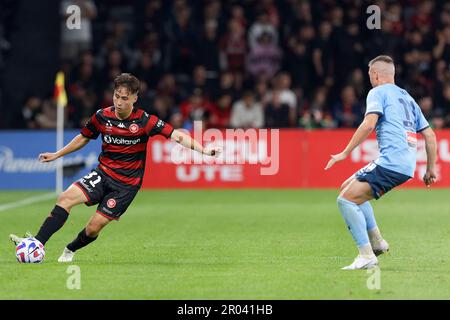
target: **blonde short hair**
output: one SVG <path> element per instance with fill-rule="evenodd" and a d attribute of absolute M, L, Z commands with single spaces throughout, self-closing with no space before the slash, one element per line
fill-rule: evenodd
<path fill-rule="evenodd" d="M 393 60 L 390 56 L 384 55 L 380 55 L 370 61 L 368 65 L 370 67 L 375 63 L 380 61 L 381 62 L 382 62 L 394 65 L 394 61 Z"/>

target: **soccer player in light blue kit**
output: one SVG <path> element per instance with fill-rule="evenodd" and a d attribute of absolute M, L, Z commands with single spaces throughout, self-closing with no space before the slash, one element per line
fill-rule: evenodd
<path fill-rule="evenodd" d="M 423 179 L 428 188 L 436 179 L 436 172 L 435 165 L 437 156 L 436 137 L 413 98 L 403 89 L 395 85 L 395 69 L 393 60 L 388 56 L 379 56 L 369 62 L 369 73 L 370 81 L 373 87 L 369 92 L 367 98 L 367 108 L 364 119 L 345 148 L 340 154 L 332 155 L 325 169 L 331 168 L 335 163 L 343 160 L 375 130 L 380 151 L 380 157 L 357 172 L 342 184 L 340 194 L 337 199 L 338 206 L 352 236 L 358 247 L 359 253 L 352 264 L 343 268 L 345 270 L 368 269 L 378 265 L 377 256 L 389 250 L 389 245 L 382 237 L 375 220 L 373 210 L 369 200 L 378 199 L 393 188 L 404 183 L 414 176 L 416 162 L 417 142 L 416 133 L 421 133 L 426 143 L 427 163 L 427 169 Z"/>

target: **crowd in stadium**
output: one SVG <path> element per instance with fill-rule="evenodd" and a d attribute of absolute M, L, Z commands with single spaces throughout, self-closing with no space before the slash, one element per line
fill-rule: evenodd
<path fill-rule="evenodd" d="M 131 72 L 143 82 L 136 105 L 179 128 L 190 128 L 194 120 L 203 120 L 206 127 L 227 128 L 356 128 L 364 116 L 366 94 L 371 88 L 367 74 L 367 62 L 379 54 L 391 55 L 396 63 L 396 80 L 398 85 L 409 91 L 419 104 L 433 128 L 450 127 L 450 3 L 429 0 L 375 1 L 381 10 L 381 29 L 368 30 L 366 9 L 373 1 L 331 0 L 312 1 L 304 0 L 243 0 L 239 1 L 199 0 L 164 0 L 127 1 L 128 6 L 117 0 L 107 1 L 75 0 L 62 2 L 61 15 L 65 16 L 65 7 L 70 3 L 79 4 L 82 13 L 81 30 L 69 30 L 61 18 L 61 46 L 62 68 L 66 75 L 66 88 L 69 98 L 66 127 L 80 128 L 96 109 L 112 105 L 112 81 L 121 72 Z M 22 113 L 27 128 L 54 128 L 56 124 L 55 104 L 50 97 L 29 96 L 24 103 Z"/>

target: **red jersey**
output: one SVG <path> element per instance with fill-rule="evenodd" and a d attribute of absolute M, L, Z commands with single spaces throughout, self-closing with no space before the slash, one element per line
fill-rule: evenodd
<path fill-rule="evenodd" d="M 142 183 L 145 168 L 147 144 L 149 137 L 159 134 L 169 139 L 174 129 L 171 125 L 164 122 L 154 115 L 150 115 L 144 111 L 135 107 L 130 115 L 127 119 L 121 120 L 116 117 L 114 107 L 109 107 L 97 111 L 81 130 L 81 134 L 90 139 L 96 139 L 101 133 L 102 137 L 102 151 L 98 159 L 99 163 L 99 169 L 114 180 L 126 185 L 139 187 Z"/>

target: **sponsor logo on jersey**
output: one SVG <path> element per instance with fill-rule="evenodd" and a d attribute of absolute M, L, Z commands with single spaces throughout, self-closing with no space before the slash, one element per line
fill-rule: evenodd
<path fill-rule="evenodd" d="M 120 128 L 126 129 L 126 127 L 121 121 L 118 125 L 119 129 Z"/>
<path fill-rule="evenodd" d="M 406 133 L 407 135 L 407 142 L 410 147 L 416 147 L 417 145 L 417 134 L 414 132 L 407 131 Z"/>
<path fill-rule="evenodd" d="M 112 144 L 121 145 L 135 145 L 141 141 L 141 139 L 140 138 L 136 139 L 134 139 L 118 138 L 113 136 L 107 135 L 104 136 L 104 141 L 109 144 L 114 143 Z"/>

